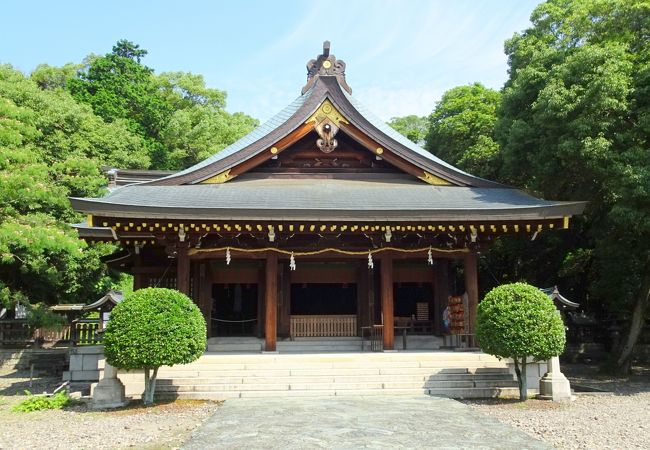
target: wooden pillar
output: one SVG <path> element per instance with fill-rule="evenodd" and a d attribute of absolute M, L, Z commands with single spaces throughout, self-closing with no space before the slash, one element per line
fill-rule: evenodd
<path fill-rule="evenodd" d="M 201 279 L 200 268 L 201 266 L 200 261 L 190 261 L 190 271 L 191 275 L 190 282 L 190 296 L 196 305 L 201 309 L 201 305 L 199 301 L 200 297 L 201 287 Z"/>
<path fill-rule="evenodd" d="M 291 299 L 290 295 L 291 287 L 291 283 L 290 279 L 291 273 L 290 268 L 288 264 L 281 264 L 279 267 L 279 271 L 280 277 L 279 284 L 278 303 L 279 301 L 278 310 L 279 315 L 278 320 L 278 333 L 282 336 L 289 336 L 290 332 L 290 305 Z"/>
<path fill-rule="evenodd" d="M 190 261 L 188 253 L 188 249 L 185 245 L 177 249 L 177 266 L 176 289 L 181 292 L 189 296 L 190 296 Z"/>
<path fill-rule="evenodd" d="M 201 262 L 199 266 L 198 273 L 198 304 L 206 321 L 207 333 L 208 338 L 212 336 L 211 316 L 212 310 L 212 277 L 209 263 L 205 263 Z"/>
<path fill-rule="evenodd" d="M 266 260 L 265 285 L 265 351 L 276 351 L 277 333 L 277 301 L 278 285 L 277 281 L 278 275 L 278 262 L 277 253 L 273 252 L 268 252 Z"/>
<path fill-rule="evenodd" d="M 258 338 L 264 338 L 265 305 L 265 293 L 263 287 L 265 284 L 265 266 L 258 268 L 258 274 L 257 278 L 258 280 L 257 285 L 258 301 L 256 329 L 256 334 Z"/>
<path fill-rule="evenodd" d="M 381 297 L 383 320 L 383 350 L 394 350 L 394 313 L 393 290 L 393 261 L 391 255 L 385 255 L 381 261 L 381 271 L 380 275 L 381 281 Z"/>
<path fill-rule="evenodd" d="M 472 251 L 464 256 L 464 262 L 465 284 L 465 288 L 468 298 L 469 334 L 475 334 L 476 317 L 478 302 L 478 260 L 476 251 Z"/>
<path fill-rule="evenodd" d="M 133 278 L 133 289 L 134 291 L 148 287 L 147 284 L 147 275 L 142 273 L 134 273 Z M 134 261 L 134 267 L 139 268 L 143 266 L 142 248 L 135 250 Z"/>
<path fill-rule="evenodd" d="M 134 279 L 133 280 L 133 289 L 134 291 L 148 287 L 147 284 L 147 275 L 145 274 L 138 273 L 133 275 Z"/>
<path fill-rule="evenodd" d="M 368 298 L 371 322 L 370 325 L 378 324 L 382 324 L 381 316 L 381 299 L 380 278 L 373 268 L 368 270 L 369 286 Z"/>
<path fill-rule="evenodd" d="M 360 336 L 361 327 L 372 325 L 373 321 L 370 314 L 370 310 L 369 293 L 370 289 L 369 280 L 369 272 L 364 263 L 357 270 L 357 331 Z"/>
<path fill-rule="evenodd" d="M 445 259 L 440 259 L 436 261 L 434 276 L 434 297 L 435 301 L 434 314 L 434 334 L 440 337 L 443 333 L 442 320 L 442 314 L 447 304 L 450 292 L 449 275 L 449 260 Z"/>

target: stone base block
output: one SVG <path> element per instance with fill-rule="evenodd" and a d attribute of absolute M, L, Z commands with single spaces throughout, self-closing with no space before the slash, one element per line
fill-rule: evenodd
<path fill-rule="evenodd" d="M 74 371 L 63 371 L 63 381 L 89 381 L 87 382 L 97 381 L 100 377 L 100 370 L 78 370 Z"/>
<path fill-rule="evenodd" d="M 569 380 L 561 373 L 546 373 L 540 381 L 540 394 L 537 398 L 548 400 L 552 400 L 558 402 L 571 401 L 572 399 L 570 384 Z"/>
<path fill-rule="evenodd" d="M 98 383 L 91 385 L 91 393 L 92 399 L 91 406 L 98 409 L 115 408 L 123 406 L 128 403 L 125 396 L 125 387 L 119 379 L 115 378 L 111 379 L 104 379 Z"/>
<path fill-rule="evenodd" d="M 560 368 L 559 358 L 556 356 L 548 360 L 548 371 L 540 380 L 540 394 L 539 398 L 551 400 L 558 402 L 571 401 L 572 397 L 569 380 L 565 377 Z"/>

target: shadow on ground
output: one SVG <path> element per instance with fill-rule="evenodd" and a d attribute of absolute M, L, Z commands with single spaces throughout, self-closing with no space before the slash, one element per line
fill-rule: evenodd
<path fill-rule="evenodd" d="M 8 396 L 25 395 L 26 390 L 34 393 L 51 392 L 62 383 L 60 376 L 54 377 L 49 376 L 45 377 L 34 377 L 30 387 L 29 371 L 13 371 L 0 374 L 0 396 Z"/>
<path fill-rule="evenodd" d="M 562 370 L 565 375 L 570 381 L 572 385 L 577 385 L 595 389 L 617 395 L 628 396 L 646 392 L 650 392 L 650 366 L 646 365 L 637 365 L 633 367 L 631 375 L 626 377 L 619 377 L 609 374 L 605 374 L 601 372 L 599 366 L 595 364 L 562 364 Z"/>

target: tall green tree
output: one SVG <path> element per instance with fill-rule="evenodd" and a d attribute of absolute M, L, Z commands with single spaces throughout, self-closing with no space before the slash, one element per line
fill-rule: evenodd
<path fill-rule="evenodd" d="M 179 72 L 162 74 L 157 77 L 141 61 L 147 52 L 129 41 L 119 41 L 108 56 L 87 56 L 82 65 L 68 64 L 62 67 L 38 66 L 29 78 L 9 66 L 0 66 L 0 303 L 11 304 L 17 301 L 35 303 L 79 302 L 93 298 L 115 281 L 107 275 L 101 256 L 113 250 L 112 245 L 86 245 L 68 224 L 83 220 L 69 205 L 68 196 L 102 196 L 105 179 L 98 168 L 104 165 L 122 168 L 184 168 L 228 145 L 252 129 L 258 122 L 242 113 L 231 114 L 225 111 L 225 92 L 206 87 L 202 76 Z"/>
<path fill-rule="evenodd" d="M 0 300 L 5 304 L 20 302 L 38 303 L 77 302 L 93 298 L 111 283 L 100 257 L 111 250 L 110 245 L 87 246 L 68 225 L 81 219 L 70 207 L 67 196 L 100 196 L 105 181 L 98 168 L 103 164 L 146 166 L 149 158 L 138 159 L 140 141 L 132 136 L 123 124 L 108 124 L 93 114 L 88 106 L 80 105 L 63 89 L 41 90 L 35 82 L 8 66 L 0 66 Z"/>
<path fill-rule="evenodd" d="M 0 66 L 0 98 L 19 107 L 30 126 L 36 129 L 36 134 L 19 146 L 34 145 L 43 161 L 49 164 L 61 163 L 66 160 L 78 160 L 89 158 L 106 164 L 127 168 L 147 168 L 150 164 L 148 150 L 139 137 L 129 131 L 127 122 L 119 119 L 109 124 L 93 113 L 92 109 L 86 105 L 77 103 L 69 93 L 62 89 L 42 90 L 37 84 L 9 66 Z M 6 121 L 3 126 L 9 126 Z"/>
<path fill-rule="evenodd" d="M 153 70 L 141 62 L 148 52 L 128 40 L 121 40 L 113 47 L 112 52 L 100 57 L 90 57 L 74 79 L 66 81 L 65 85 L 77 101 L 90 105 L 95 113 L 109 123 L 122 122 L 134 133 L 141 137 L 150 154 L 152 169 L 183 169 L 222 149 L 250 131 L 257 125 L 257 121 L 241 113 L 231 114 L 225 111 L 226 93 L 206 86 L 203 76 L 184 72 L 166 72 L 156 76 Z M 49 79 L 47 71 L 43 68 L 37 77 Z"/>
<path fill-rule="evenodd" d="M 416 144 L 421 145 L 425 144 L 425 138 L 428 128 L 428 122 L 426 117 L 422 117 L 415 115 L 407 115 L 409 116 L 397 117 L 393 117 L 387 124 Z"/>
<path fill-rule="evenodd" d="M 226 92 L 206 87 L 203 76 L 182 72 L 163 72 L 156 79 L 161 93 L 174 110 L 160 137 L 160 141 L 166 150 L 166 163 L 168 168 L 179 169 L 188 167 L 204 159 L 221 150 L 252 130 L 259 122 L 243 113 L 229 113 L 224 109 L 226 104 Z"/>
<path fill-rule="evenodd" d="M 532 26 L 506 42 L 510 77 L 504 89 L 498 132 L 504 164 L 503 176 L 510 181 L 552 199 L 580 199 L 589 201 L 578 250 L 566 254 L 565 260 L 570 266 L 579 260 L 583 269 L 593 271 L 587 278 L 594 281 L 590 288 L 591 296 L 607 305 L 611 314 L 628 321 L 627 335 L 616 361 L 621 371 L 629 371 L 632 352 L 648 313 L 650 300 L 650 155 L 648 139 L 650 132 L 650 2 L 643 0 L 550 0 L 537 7 L 531 15 Z"/>
<path fill-rule="evenodd" d="M 83 66 L 83 64 L 78 64 L 68 63 L 61 67 L 51 66 L 47 64 L 39 64 L 29 77 L 43 90 L 66 89 L 68 82 L 76 77 L 78 72 Z"/>
<path fill-rule="evenodd" d="M 164 150 L 159 142 L 160 134 L 171 116 L 173 109 L 158 89 L 152 69 L 142 64 L 139 60 L 147 54 L 146 50 L 139 49 L 139 45 L 121 39 L 113 48 L 112 52 L 100 57 L 90 59 L 88 65 L 78 72 L 77 77 L 67 82 L 67 88 L 76 100 L 91 106 L 95 114 L 101 117 L 107 122 L 123 121 L 131 131 L 142 137 L 149 147 L 154 160 L 164 159 Z"/>
<path fill-rule="evenodd" d="M 495 139 L 494 130 L 497 119 L 497 108 L 500 102 L 500 92 L 485 87 L 478 82 L 471 85 L 455 87 L 445 92 L 428 119 L 429 125 L 425 140 L 425 148 L 429 151 L 447 162 L 476 175 L 487 178 L 497 179 L 499 146 Z"/>

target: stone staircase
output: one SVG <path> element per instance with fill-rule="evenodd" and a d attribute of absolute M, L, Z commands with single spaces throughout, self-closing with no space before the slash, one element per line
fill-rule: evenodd
<path fill-rule="evenodd" d="M 358 337 L 327 337 L 325 338 L 307 338 L 281 339 L 277 341 L 277 352 L 282 353 L 334 353 L 357 352 L 362 350 L 362 339 Z M 254 337 L 214 337 L 207 340 L 207 350 L 211 353 L 234 353 L 249 352 L 256 353 L 264 350 L 264 340 Z M 429 335 L 407 335 L 407 349 L 412 350 L 438 350 L 442 344 L 442 338 Z M 395 349 L 402 350 L 404 342 L 401 334 L 395 337 Z M 366 338 L 365 345 L 365 350 L 369 350 L 370 343 Z"/>
<path fill-rule="evenodd" d="M 217 400 L 242 397 L 389 395 L 432 395 L 460 398 L 510 397 L 518 395 L 517 384 L 505 363 L 491 356 L 476 352 L 413 352 L 373 353 L 239 354 L 207 353 L 198 360 L 188 365 L 160 368 L 156 398 L 206 399 Z M 143 389 L 142 373 L 122 373 L 118 376 L 125 383 L 128 395 L 140 394 Z"/>

